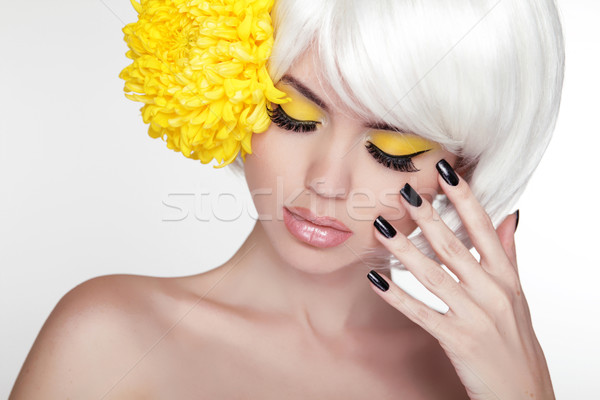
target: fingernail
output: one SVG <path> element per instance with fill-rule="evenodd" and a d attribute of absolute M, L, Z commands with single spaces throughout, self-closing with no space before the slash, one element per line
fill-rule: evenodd
<path fill-rule="evenodd" d="M 376 271 L 372 270 L 368 273 L 367 277 L 370 281 L 381 290 L 385 292 L 389 289 L 389 285 Z"/>
<path fill-rule="evenodd" d="M 515 230 L 516 233 L 517 226 L 518 228 L 520 213 L 518 208 L 514 214 L 516 215 Z"/>
<path fill-rule="evenodd" d="M 452 186 L 458 185 L 459 179 L 455 172 L 449 163 L 445 159 L 441 159 L 436 165 L 436 168 L 446 183 Z"/>
<path fill-rule="evenodd" d="M 407 202 L 409 202 L 412 206 L 417 207 L 421 206 L 422 202 L 422 200 L 418 193 L 407 183 L 405 185 L 400 191 L 401 194 Z"/>
<path fill-rule="evenodd" d="M 389 239 L 394 237 L 396 235 L 396 231 L 394 227 L 386 220 L 381 216 L 379 216 L 374 220 L 374 225 L 380 233 L 384 236 Z"/>

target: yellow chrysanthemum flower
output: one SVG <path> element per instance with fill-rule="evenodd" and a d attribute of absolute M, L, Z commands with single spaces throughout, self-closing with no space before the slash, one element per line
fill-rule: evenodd
<path fill-rule="evenodd" d="M 271 122 L 266 110 L 268 102 L 280 104 L 286 101 L 285 94 L 275 88 L 265 66 L 273 45 L 273 28 L 270 14 L 274 0 L 143 0 L 139 3 L 130 1 L 138 13 L 138 21 L 123 27 L 124 38 L 130 49 L 126 55 L 134 61 L 121 72 L 120 77 L 125 80 L 126 98 L 144 103 L 141 109 L 144 122 L 150 124 L 148 134 L 153 138 L 166 138 L 168 148 L 181 152 L 186 157 L 198 160 L 205 164 L 217 159 L 216 169 L 232 162 L 240 151 L 245 162 L 245 155 L 251 153 L 251 134 L 264 132 Z"/>

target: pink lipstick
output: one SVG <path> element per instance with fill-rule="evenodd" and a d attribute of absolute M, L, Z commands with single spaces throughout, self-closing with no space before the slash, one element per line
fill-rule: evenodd
<path fill-rule="evenodd" d="M 315 215 L 308 209 L 301 207 L 290 207 L 292 208 L 283 207 L 283 212 L 284 222 L 289 232 L 299 240 L 315 247 L 324 248 L 333 247 L 342 243 L 352 236 L 353 232 L 337 219 L 330 217 L 319 217 Z"/>

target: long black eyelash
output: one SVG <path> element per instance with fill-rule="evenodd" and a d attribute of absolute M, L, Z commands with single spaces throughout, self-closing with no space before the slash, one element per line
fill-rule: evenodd
<path fill-rule="evenodd" d="M 382 151 L 370 142 L 368 142 L 366 147 L 370 154 L 379 162 L 385 166 L 393 170 L 404 172 L 415 172 L 419 171 L 412 162 L 412 158 L 416 156 L 426 152 L 430 150 L 430 149 L 417 152 L 409 155 L 397 156 L 391 155 Z"/>
<path fill-rule="evenodd" d="M 366 147 L 370 154 L 381 164 L 390 169 L 403 172 L 419 172 L 412 161 L 412 158 L 430 150 L 428 149 L 408 155 L 398 156 L 391 155 L 382 151 L 370 142 L 368 142 Z M 318 122 L 310 121 L 303 121 L 297 120 L 291 117 L 278 105 L 274 104 L 274 108 L 267 107 L 267 112 L 271 120 L 279 127 L 286 130 L 297 132 L 314 132 L 317 128 Z"/>
<path fill-rule="evenodd" d="M 314 132 L 317 128 L 318 122 L 308 121 L 303 121 L 297 120 L 291 117 L 278 105 L 274 105 L 273 104 L 274 108 L 267 107 L 267 112 L 272 122 L 276 124 L 280 128 L 292 131 L 299 132 Z"/>

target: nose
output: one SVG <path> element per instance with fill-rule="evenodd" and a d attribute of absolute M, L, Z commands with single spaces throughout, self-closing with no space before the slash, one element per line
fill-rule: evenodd
<path fill-rule="evenodd" d="M 305 179 L 305 186 L 318 195 L 325 198 L 334 198 L 345 199 L 350 191 L 352 183 L 352 154 L 348 154 L 350 146 L 346 141 L 334 140 L 331 135 L 325 135 L 322 140 L 315 146 L 307 171 Z"/>

